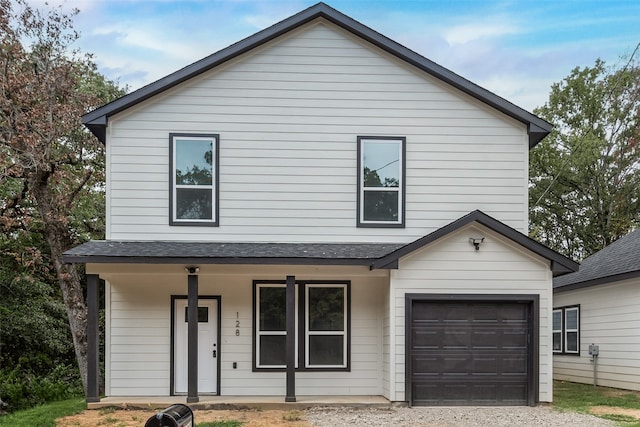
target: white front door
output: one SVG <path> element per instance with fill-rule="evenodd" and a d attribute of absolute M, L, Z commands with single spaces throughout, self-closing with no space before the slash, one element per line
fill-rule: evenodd
<path fill-rule="evenodd" d="M 217 347 L 218 327 L 218 299 L 199 299 L 198 304 L 198 394 L 217 394 L 217 369 L 219 356 Z M 187 310 L 187 299 L 174 299 L 174 394 L 186 394 L 188 390 L 187 379 L 188 368 L 187 363 L 188 333 Z"/>

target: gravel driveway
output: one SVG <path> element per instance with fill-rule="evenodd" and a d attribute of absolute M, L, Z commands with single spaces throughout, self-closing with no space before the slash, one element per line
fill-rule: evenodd
<path fill-rule="evenodd" d="M 378 426 L 435 427 L 485 426 L 492 427 L 533 426 L 537 427 L 576 426 L 613 427 L 619 424 L 589 415 L 567 412 L 560 412 L 547 406 L 531 407 L 422 407 L 381 409 L 371 408 L 365 409 L 343 408 L 316 408 L 305 411 L 305 417 L 310 424 L 319 427 L 374 427 Z"/>

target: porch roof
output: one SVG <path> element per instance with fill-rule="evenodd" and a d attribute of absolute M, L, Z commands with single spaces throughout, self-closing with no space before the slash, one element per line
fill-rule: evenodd
<path fill-rule="evenodd" d="M 399 259 L 471 223 L 477 223 L 490 229 L 528 250 L 550 261 L 554 277 L 577 271 L 579 264 L 572 260 L 535 241 L 527 236 L 480 211 L 476 210 L 441 228 L 411 243 L 281 243 L 165 241 L 127 241 L 97 240 L 88 242 L 67 251 L 63 254 L 63 262 L 68 263 L 128 263 L 151 264 L 268 264 L 315 265 L 358 265 L 367 266 L 371 269 L 397 269 Z"/>
<path fill-rule="evenodd" d="M 184 264 L 194 263 L 205 264 L 262 264 L 337 265 L 371 265 L 375 261 L 405 245 L 401 243 L 350 243 L 346 244 L 324 243 L 240 243 L 165 241 L 125 241 L 98 240 L 88 242 L 67 251 L 62 255 L 65 263 L 111 263 Z"/>

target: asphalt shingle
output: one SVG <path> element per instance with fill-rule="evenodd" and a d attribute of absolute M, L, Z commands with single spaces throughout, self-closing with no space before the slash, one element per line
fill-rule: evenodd
<path fill-rule="evenodd" d="M 606 281 L 606 277 L 614 280 L 621 275 L 636 272 L 640 272 L 640 229 L 639 229 L 621 238 L 600 251 L 585 259 L 577 272 L 558 277 L 554 279 L 554 289 L 586 282 L 598 281 Z"/>
<path fill-rule="evenodd" d="M 403 246 L 403 244 L 355 243 L 351 244 L 310 243 L 231 243 L 209 242 L 161 241 L 96 241 L 88 242 L 69 250 L 64 253 L 64 262 L 94 262 L 98 260 L 116 262 L 120 259 L 124 262 L 145 260 L 149 263 L 155 259 L 162 260 L 176 259 L 182 261 L 186 259 L 219 260 L 267 259 L 300 260 L 311 259 L 332 261 L 347 261 L 351 260 L 357 263 L 379 258 Z"/>

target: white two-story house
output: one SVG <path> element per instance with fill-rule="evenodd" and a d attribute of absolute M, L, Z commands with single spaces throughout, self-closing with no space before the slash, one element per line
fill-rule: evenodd
<path fill-rule="evenodd" d="M 83 116 L 83 122 L 106 146 L 106 241 L 91 241 L 65 253 L 65 262 L 86 264 L 89 294 L 90 402 L 98 401 L 96 294 L 104 279 L 106 306 L 105 383 L 107 396 L 186 396 L 186 402 L 197 402 L 205 396 L 279 396 L 291 402 L 307 396 L 378 396 L 412 405 L 531 405 L 552 400 L 552 277 L 578 269 L 575 263 L 527 237 L 528 152 L 552 129 L 548 123 L 321 3 Z"/>

